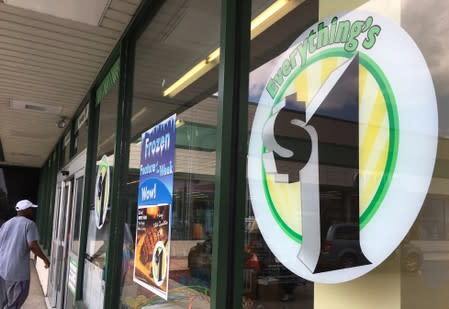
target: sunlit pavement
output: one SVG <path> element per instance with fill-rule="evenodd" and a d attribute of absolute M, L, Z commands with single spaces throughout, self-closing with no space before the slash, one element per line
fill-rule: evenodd
<path fill-rule="evenodd" d="M 38 279 L 36 270 L 33 263 L 30 260 L 31 266 L 30 264 L 31 275 L 30 290 L 29 295 L 25 303 L 22 307 L 22 309 L 47 309 L 44 298 L 44 295 L 40 284 Z"/>

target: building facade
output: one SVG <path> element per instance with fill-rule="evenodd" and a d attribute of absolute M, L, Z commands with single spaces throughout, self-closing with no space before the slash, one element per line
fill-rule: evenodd
<path fill-rule="evenodd" d="M 409 0 L 333 1 L 325 0 L 143 1 L 41 172 L 38 219 L 42 245 L 52 259 L 49 272 L 36 263 L 51 308 L 296 308 L 446 308 L 449 301 L 449 216 L 448 179 L 449 141 L 447 92 L 448 58 L 444 33 L 448 27 L 449 3 L 434 0 L 424 3 Z"/>

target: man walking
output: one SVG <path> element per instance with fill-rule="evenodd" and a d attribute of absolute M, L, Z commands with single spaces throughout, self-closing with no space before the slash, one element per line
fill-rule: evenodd
<path fill-rule="evenodd" d="M 17 309 L 21 307 L 25 301 L 28 295 L 30 282 L 30 250 L 44 261 L 46 269 L 51 264 L 38 245 L 39 236 L 37 226 L 31 219 L 33 215 L 33 208 L 38 207 L 27 200 L 21 200 L 16 205 L 17 216 L 4 223 L 0 229 L 0 309 Z"/>

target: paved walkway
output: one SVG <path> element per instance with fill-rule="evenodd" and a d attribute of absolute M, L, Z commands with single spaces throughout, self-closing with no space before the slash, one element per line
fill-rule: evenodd
<path fill-rule="evenodd" d="M 32 261 L 30 261 L 31 265 L 30 264 L 31 273 L 30 292 L 28 297 L 25 303 L 22 307 L 22 309 L 47 309 L 44 298 L 44 296 L 37 274 L 35 267 Z"/>

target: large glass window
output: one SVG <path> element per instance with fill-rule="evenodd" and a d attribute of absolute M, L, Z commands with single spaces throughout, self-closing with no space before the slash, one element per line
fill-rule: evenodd
<path fill-rule="evenodd" d="M 86 104 L 84 108 L 80 114 L 79 114 L 74 123 L 75 128 L 74 133 L 74 155 L 75 155 L 87 148 L 88 132 L 89 117 L 88 112 L 89 104 Z"/>
<path fill-rule="evenodd" d="M 161 8 L 137 42 L 134 79 L 134 93 L 131 131 L 133 138 L 130 148 L 128 187 L 127 210 L 122 278 L 123 287 L 121 300 L 123 308 L 158 308 L 163 302 L 170 308 L 210 308 L 213 217 L 214 212 L 216 140 L 218 60 L 220 13 L 221 1 L 176 1 L 168 0 Z M 138 207 L 139 186 L 143 174 L 141 157 L 147 141 L 141 139 L 142 133 L 176 113 L 175 150 L 170 223 L 171 227 L 171 240 L 167 243 L 167 230 L 161 227 L 156 218 L 169 218 L 160 209 L 153 214 L 155 208 Z M 157 241 L 163 241 L 169 251 L 169 270 L 157 286 L 158 274 L 152 270 L 158 265 L 158 258 L 154 254 Z M 152 292 L 151 287 L 161 290 L 162 293 Z M 142 223 L 143 217 L 150 224 Z"/>
<path fill-rule="evenodd" d="M 62 143 L 62 147 L 61 166 L 64 167 L 70 160 L 70 156 L 71 138 L 71 130 L 69 130 L 69 131 L 64 137 Z"/>
<path fill-rule="evenodd" d="M 245 228 L 243 288 L 242 307 L 247 308 L 313 308 L 314 294 L 314 284 L 291 271 L 288 266 L 284 265 L 277 254 L 271 250 L 274 239 L 267 235 L 267 230 L 259 228 L 261 214 L 257 217 L 254 203 L 258 203 L 258 198 L 255 194 L 252 183 L 260 179 L 260 175 L 254 175 L 254 171 L 262 175 L 262 166 L 252 169 L 248 168 L 250 189 L 245 216 Z M 248 124 L 250 129 L 249 154 L 250 162 L 254 152 L 252 148 L 255 123 L 262 121 L 255 113 L 265 103 L 261 103 L 262 94 L 281 53 L 288 48 L 291 43 L 312 24 L 318 20 L 317 1 L 262 1 L 252 0 L 252 23 L 250 51 L 250 64 L 248 110 Z M 280 188 L 274 188 L 273 179 L 268 179 L 268 194 L 274 190 L 277 198 L 288 197 L 282 204 L 284 206 L 297 200 L 292 196 L 296 189 L 294 184 L 287 184 Z M 336 183 L 329 185 L 328 191 L 335 196 L 329 199 L 329 207 L 335 208 L 334 213 L 338 213 L 338 209 L 343 197 L 343 191 L 351 191 Z M 289 207 L 293 213 L 284 212 L 280 218 L 295 226 L 299 217 L 298 213 Z M 282 129 L 283 138 L 292 140 L 295 136 L 296 132 L 289 132 L 288 127 Z M 296 168 L 288 162 L 284 162 L 287 170 Z M 273 239 L 269 245 L 266 240 L 267 237 Z M 285 243 L 284 239 L 277 239 L 278 243 Z M 274 224 L 271 229 L 279 229 Z"/>
<path fill-rule="evenodd" d="M 82 206 L 83 196 L 84 176 L 75 179 L 74 198 L 74 212 L 72 215 L 72 228 L 71 251 L 77 255 L 79 254 L 80 238 L 81 220 Z"/>
<path fill-rule="evenodd" d="M 444 34 L 448 27 L 449 4 L 438 1 L 432 1 L 422 5 L 410 0 L 394 1 L 262 1 L 252 0 L 253 12 L 249 101 L 249 121 L 250 133 L 248 171 L 249 198 L 245 221 L 245 246 L 243 308 L 425 308 L 446 308 L 449 300 L 448 191 L 448 106 L 447 101 L 448 51 Z M 261 23 L 257 16 L 264 16 Z"/>
<path fill-rule="evenodd" d="M 114 171 L 114 150 L 116 125 L 118 105 L 118 89 L 119 67 L 118 61 L 113 67 L 97 91 L 97 98 L 96 107 L 99 118 L 99 123 L 96 161 L 96 171 L 94 176 L 91 200 L 89 207 L 90 211 L 89 217 L 88 234 L 86 249 L 85 269 L 84 274 L 83 301 L 88 308 L 102 308 L 104 299 L 105 274 L 107 263 L 107 252 L 110 229 L 110 191 L 112 183 L 112 175 Z"/>
<path fill-rule="evenodd" d="M 413 39 L 423 54 L 429 68 L 435 88 L 437 104 L 438 120 L 438 145 L 433 175 L 428 193 L 420 213 L 409 234 L 402 244 L 401 249 L 401 300 L 404 308 L 417 308 L 425 306 L 431 303 L 433 308 L 445 308 L 449 300 L 449 237 L 448 230 L 449 192 L 448 188 L 449 174 L 447 161 L 449 157 L 449 126 L 446 120 L 449 114 L 448 102 L 449 92 L 447 87 L 449 67 L 448 62 L 441 59 L 448 59 L 449 55 L 448 45 L 444 35 L 449 27 L 449 23 L 446 18 L 449 14 L 449 3 L 432 0 L 426 3 L 432 10 L 425 9 L 424 5 L 408 0 L 400 3 L 400 23 Z M 421 74 L 416 72 L 411 69 L 410 74 Z M 420 175 L 415 171 L 416 176 Z"/>

